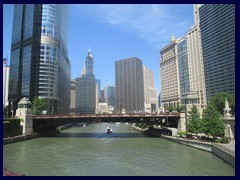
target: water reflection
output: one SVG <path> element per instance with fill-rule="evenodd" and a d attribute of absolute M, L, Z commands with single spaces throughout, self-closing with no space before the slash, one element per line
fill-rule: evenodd
<path fill-rule="evenodd" d="M 142 138 L 147 137 L 143 134 L 139 133 L 110 133 L 112 134 L 108 133 L 86 133 L 88 132 L 84 133 L 64 133 L 64 132 L 60 134 L 56 137 L 66 137 L 83 138 Z"/>

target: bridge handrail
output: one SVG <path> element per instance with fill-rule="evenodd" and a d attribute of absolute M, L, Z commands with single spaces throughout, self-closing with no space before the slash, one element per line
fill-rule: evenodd
<path fill-rule="evenodd" d="M 111 118 L 109 117 L 131 117 L 129 118 L 136 117 L 151 117 L 155 118 L 160 117 L 180 117 L 180 115 L 179 113 L 171 114 L 167 113 L 163 113 L 161 114 L 83 114 L 77 114 L 71 115 L 73 114 L 67 115 L 43 115 L 33 116 L 34 119 L 38 119 L 55 118 L 77 118 L 81 117 L 85 118 L 90 117 L 94 117 L 98 118 L 105 117 Z"/>

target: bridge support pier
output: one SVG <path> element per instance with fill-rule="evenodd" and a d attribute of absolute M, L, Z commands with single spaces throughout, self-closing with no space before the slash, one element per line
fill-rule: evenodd
<path fill-rule="evenodd" d="M 186 131 L 186 120 L 185 111 L 183 114 L 181 111 L 178 124 L 178 130 L 179 132 Z"/>
<path fill-rule="evenodd" d="M 33 132 L 33 119 L 32 108 L 32 104 L 29 99 L 28 99 L 24 97 L 24 98 L 21 99 L 18 104 L 18 109 L 16 111 L 16 118 L 22 119 L 21 120 L 21 126 L 23 127 L 22 130 L 22 134 L 29 134 Z"/>

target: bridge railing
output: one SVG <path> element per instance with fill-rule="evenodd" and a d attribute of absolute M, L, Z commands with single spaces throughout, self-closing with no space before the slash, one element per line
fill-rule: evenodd
<path fill-rule="evenodd" d="M 88 114 L 84 115 L 82 114 L 60 115 L 41 115 L 35 116 L 32 118 L 37 119 L 41 119 L 56 118 L 54 119 L 61 118 L 103 118 L 120 117 L 131 117 L 129 118 L 138 117 L 147 117 L 151 118 L 164 117 L 180 117 L 180 113 L 172 114 L 164 113 L 166 114 Z"/>

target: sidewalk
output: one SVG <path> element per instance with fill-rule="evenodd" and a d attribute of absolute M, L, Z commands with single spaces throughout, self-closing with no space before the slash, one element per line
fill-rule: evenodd
<path fill-rule="evenodd" d="M 235 140 L 231 140 L 231 142 L 227 144 L 217 143 L 213 143 L 213 147 L 214 146 L 232 155 L 235 157 Z"/>
<path fill-rule="evenodd" d="M 231 142 L 227 144 L 218 144 L 221 145 L 230 149 L 234 151 L 235 151 L 235 140 L 231 140 Z"/>

